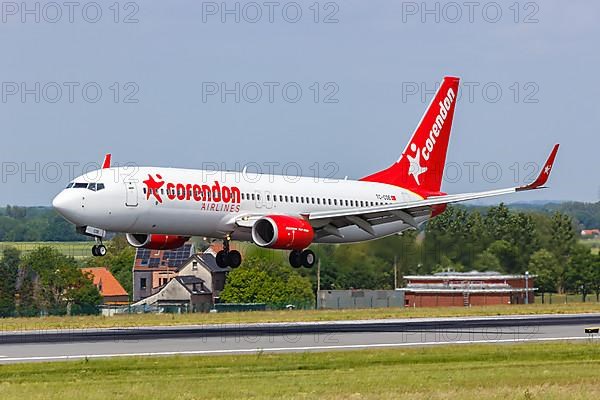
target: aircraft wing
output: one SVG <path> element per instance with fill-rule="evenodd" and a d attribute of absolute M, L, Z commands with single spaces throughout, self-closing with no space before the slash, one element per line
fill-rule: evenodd
<path fill-rule="evenodd" d="M 435 210 L 435 206 L 439 206 L 459 202 L 484 198 L 543 188 L 549 177 L 559 146 L 556 144 L 536 180 L 528 185 L 488 191 L 438 196 L 433 196 L 423 200 L 376 206 L 313 212 L 306 217 L 319 236 L 333 235 L 342 237 L 337 229 L 345 226 L 354 225 L 369 233 L 374 235 L 373 226 L 383 223 L 402 221 L 416 228 L 418 227 L 417 218 L 430 215 Z"/>

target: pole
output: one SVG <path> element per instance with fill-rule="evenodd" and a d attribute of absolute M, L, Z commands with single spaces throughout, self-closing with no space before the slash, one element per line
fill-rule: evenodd
<path fill-rule="evenodd" d="M 529 304 L 529 295 L 528 280 L 529 272 L 527 271 L 525 271 L 525 304 Z"/>
<path fill-rule="evenodd" d="M 398 283 L 397 276 L 397 256 L 394 256 L 394 289 L 397 289 L 397 281 Z"/>
<path fill-rule="evenodd" d="M 317 263 L 317 309 L 320 309 L 320 279 L 321 267 L 321 263 L 320 258 Z"/>

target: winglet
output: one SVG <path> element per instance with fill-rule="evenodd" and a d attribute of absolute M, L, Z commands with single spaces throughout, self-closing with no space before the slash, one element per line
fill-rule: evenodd
<path fill-rule="evenodd" d="M 111 167 L 111 154 L 109 153 L 105 155 L 102 167 L 102 169 L 106 169 Z"/>
<path fill-rule="evenodd" d="M 549 177 L 557 154 L 559 148 L 559 144 L 555 144 L 555 145 L 546 162 L 540 172 L 536 180 L 530 184 L 517 188 L 517 191 L 530 190 L 539 188 L 543 186 L 547 181 Z"/>

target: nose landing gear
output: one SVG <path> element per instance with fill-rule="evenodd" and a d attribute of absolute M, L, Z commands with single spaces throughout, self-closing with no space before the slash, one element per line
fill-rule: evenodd
<path fill-rule="evenodd" d="M 100 244 L 97 244 L 92 247 L 92 255 L 96 257 L 102 257 L 106 255 L 107 254 L 107 250 L 105 246 L 100 242 Z"/>
<path fill-rule="evenodd" d="M 309 249 L 301 250 L 293 250 L 290 252 L 289 259 L 290 265 L 294 268 L 298 268 L 302 266 L 308 268 L 312 268 L 316 262 L 316 256 L 313 251 Z"/>
<path fill-rule="evenodd" d="M 229 244 L 230 240 L 228 238 L 223 241 L 223 250 L 219 251 L 216 256 L 216 262 L 219 267 L 224 268 L 230 267 L 235 269 L 241 265 L 242 259 L 240 252 L 236 250 L 230 250 Z"/>

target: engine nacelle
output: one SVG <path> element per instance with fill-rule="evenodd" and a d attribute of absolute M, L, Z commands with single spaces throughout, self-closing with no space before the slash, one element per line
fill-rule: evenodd
<path fill-rule="evenodd" d="M 190 238 L 188 237 L 174 235 L 152 234 L 126 234 L 126 239 L 130 245 L 136 248 L 143 248 L 155 250 L 169 250 L 181 247 Z"/>
<path fill-rule="evenodd" d="M 263 217 L 257 220 L 252 227 L 252 238 L 255 244 L 261 247 L 265 247 L 277 249 L 286 249 L 301 250 L 307 247 L 311 244 L 314 237 L 314 231 L 311 225 L 306 220 L 299 218 L 281 215 L 273 215 Z"/>

